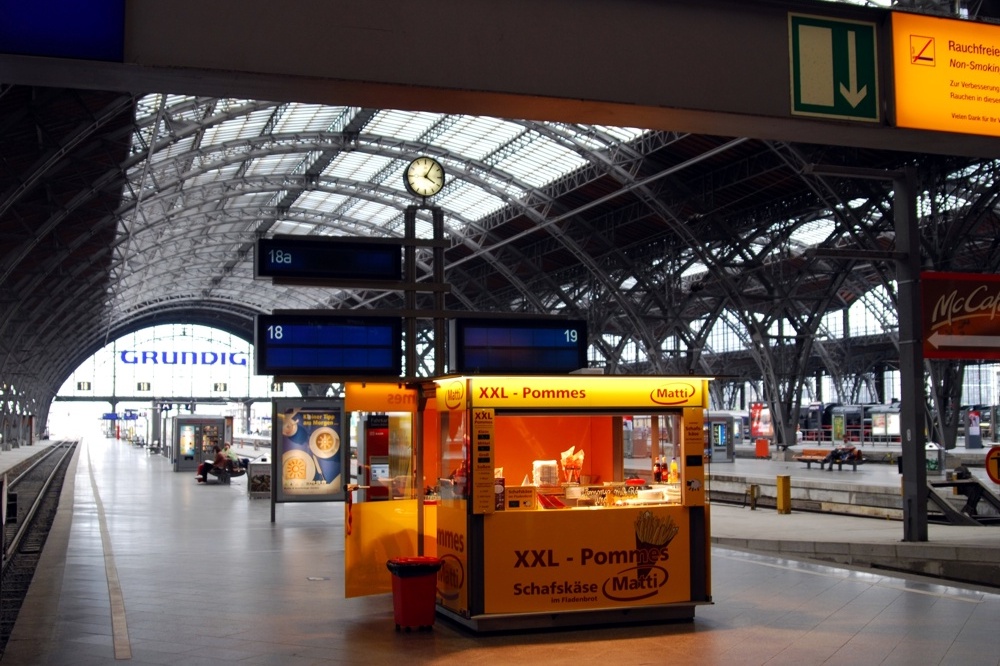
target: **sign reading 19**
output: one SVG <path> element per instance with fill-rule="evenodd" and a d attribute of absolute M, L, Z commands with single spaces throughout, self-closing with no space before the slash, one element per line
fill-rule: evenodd
<path fill-rule="evenodd" d="M 292 255 L 290 252 L 279 249 L 273 249 L 268 252 L 271 264 L 283 264 L 290 265 L 292 262 Z"/>
<path fill-rule="evenodd" d="M 567 343 L 574 343 L 578 342 L 578 331 L 574 329 L 568 329 L 563 331 Z"/>

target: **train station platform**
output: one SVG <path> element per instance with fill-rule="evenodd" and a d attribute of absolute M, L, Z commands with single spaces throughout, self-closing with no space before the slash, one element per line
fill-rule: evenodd
<path fill-rule="evenodd" d="M 477 636 L 440 618 L 431 632 L 395 632 L 391 594 L 349 600 L 343 597 L 343 504 L 279 504 L 272 524 L 269 501 L 248 499 L 245 476 L 227 485 L 198 485 L 190 472 L 174 473 L 168 459 L 116 440 L 83 439 L 74 456 L 54 526 L 1 664 L 181 664 L 444 664 L 478 662 L 558 665 L 600 663 L 763 664 L 998 664 L 1000 590 L 895 572 L 811 561 L 806 544 L 839 542 L 873 548 L 900 548 L 903 526 L 897 521 L 794 511 L 788 515 L 740 506 L 712 504 L 712 605 L 698 607 L 694 622 Z M 975 547 L 983 558 L 1000 552 L 1000 527 L 958 528 L 933 525 L 928 543 L 904 545 L 919 548 Z M 778 461 L 736 460 L 732 470 L 751 464 L 761 474 L 774 474 Z M 896 467 L 871 465 L 851 474 L 858 482 Z M 759 547 L 776 541 L 790 545 L 786 552 Z M 1 452 L 0 469 L 9 467 L 12 456 Z"/>

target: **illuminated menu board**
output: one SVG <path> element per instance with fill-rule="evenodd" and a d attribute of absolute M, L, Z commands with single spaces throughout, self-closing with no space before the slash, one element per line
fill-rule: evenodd
<path fill-rule="evenodd" d="M 587 333 L 586 321 L 580 320 L 536 319 L 525 320 L 497 319 L 456 319 L 451 322 L 450 349 L 450 372 L 493 374 L 513 373 L 520 374 L 540 374 L 567 373 L 586 367 Z"/>
<path fill-rule="evenodd" d="M 400 377 L 402 370 L 402 320 L 394 317 L 343 317 L 312 313 L 258 315 L 255 324 L 255 349 L 256 373 L 264 375 L 317 376 Z"/>

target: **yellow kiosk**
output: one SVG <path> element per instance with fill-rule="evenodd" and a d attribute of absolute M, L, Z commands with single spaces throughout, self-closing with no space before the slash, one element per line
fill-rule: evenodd
<path fill-rule="evenodd" d="M 402 529 L 413 538 L 389 537 L 372 526 L 371 538 L 364 540 L 368 518 L 354 506 L 352 536 L 347 536 L 347 578 L 352 578 L 359 559 L 375 560 L 400 555 L 435 555 L 443 562 L 437 581 L 438 613 L 476 631 L 506 631 L 515 629 L 693 619 L 696 605 L 711 603 L 709 525 L 705 480 L 707 378 L 678 377 L 566 375 L 562 376 L 476 376 L 439 378 L 416 385 L 415 492 L 413 500 L 382 502 L 381 514 L 407 515 L 419 525 Z M 640 479 L 624 455 L 623 440 L 647 435 L 655 444 Z M 659 479 L 654 479 L 649 461 L 659 462 Z M 391 549 L 412 546 L 415 552 L 390 552 L 384 545 Z M 391 588 L 389 577 L 379 592 Z"/>

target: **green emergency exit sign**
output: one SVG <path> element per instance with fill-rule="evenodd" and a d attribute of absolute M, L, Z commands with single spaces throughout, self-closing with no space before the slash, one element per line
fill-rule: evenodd
<path fill-rule="evenodd" d="M 789 38 L 792 114 L 797 115 L 874 122 L 880 121 L 880 107 L 878 83 L 876 28 L 874 23 L 835 19 L 789 13 Z"/>

